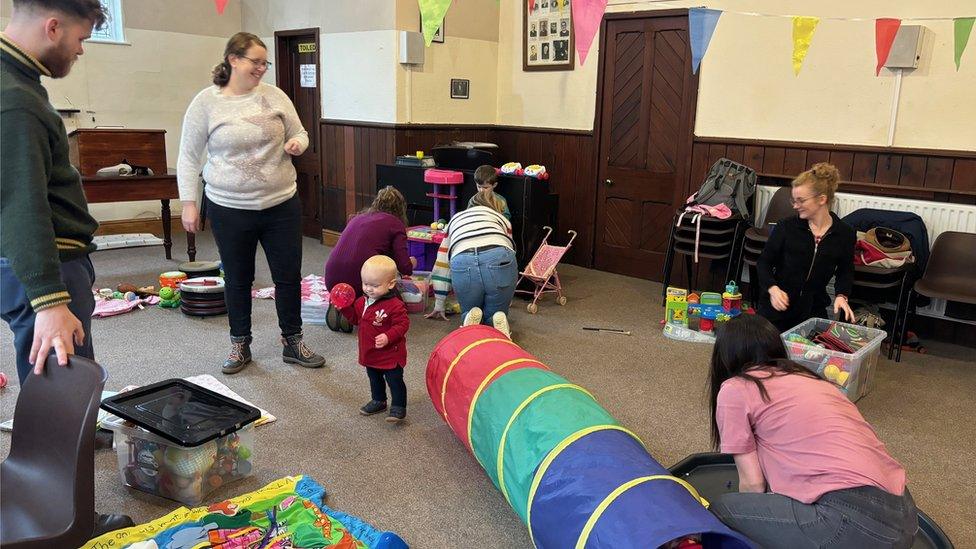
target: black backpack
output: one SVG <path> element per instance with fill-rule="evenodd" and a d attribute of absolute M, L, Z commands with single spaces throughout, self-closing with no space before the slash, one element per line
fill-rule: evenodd
<path fill-rule="evenodd" d="M 756 173 L 753 169 L 725 158 L 721 158 L 712 165 L 699 191 L 690 197 L 686 206 L 691 206 L 699 204 L 710 206 L 725 204 L 735 214 L 745 217 L 749 217 L 748 199 L 755 193 L 757 186 L 757 178 Z"/>

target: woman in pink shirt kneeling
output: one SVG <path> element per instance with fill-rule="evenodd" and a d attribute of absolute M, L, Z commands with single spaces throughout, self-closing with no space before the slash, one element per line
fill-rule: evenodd
<path fill-rule="evenodd" d="M 910 548 L 917 528 L 917 511 L 906 484 L 905 468 L 890 456 L 870 425 L 836 387 L 789 359 L 779 333 L 769 321 L 756 315 L 744 315 L 729 322 L 716 340 L 711 363 L 710 390 L 713 441 L 723 453 L 733 454 L 739 475 L 739 492 L 722 495 L 710 508 L 720 520 L 764 547 L 813 548 Z"/>

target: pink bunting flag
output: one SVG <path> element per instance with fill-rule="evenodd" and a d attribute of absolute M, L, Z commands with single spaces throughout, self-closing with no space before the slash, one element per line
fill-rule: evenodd
<path fill-rule="evenodd" d="M 580 59 L 580 64 L 583 65 L 594 38 L 598 30 L 607 6 L 607 0 L 574 0 L 571 5 L 571 9 L 575 35 L 575 47 Z"/>
<path fill-rule="evenodd" d="M 887 59 L 894 40 L 901 23 L 901 19 L 885 18 L 876 19 L 876 53 L 877 57 L 876 76 L 878 76 Z"/>
<path fill-rule="evenodd" d="M 218 14 L 222 15 L 228 2 L 228 0 L 215 0 L 215 3 Z"/>

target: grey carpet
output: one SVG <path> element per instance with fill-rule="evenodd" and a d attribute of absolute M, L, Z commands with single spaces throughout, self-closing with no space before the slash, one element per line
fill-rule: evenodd
<path fill-rule="evenodd" d="M 399 427 L 386 424 L 381 416 L 362 418 L 357 410 L 369 397 L 367 378 L 357 362 L 355 335 L 336 334 L 317 326 L 306 327 L 307 342 L 328 358 L 328 368 L 307 371 L 281 362 L 273 301 L 254 303 L 255 364 L 236 376 L 221 376 L 217 368 L 228 350 L 226 318 L 192 319 L 172 310 L 151 309 L 93 322 L 97 358 L 110 372 L 107 389 L 211 372 L 234 390 L 278 416 L 278 422 L 257 428 L 254 477 L 218 489 L 208 502 L 256 489 L 283 475 L 308 474 L 327 487 L 329 505 L 361 517 L 380 528 L 396 531 L 414 547 L 530 547 L 529 535 L 496 489 L 433 409 L 425 390 L 424 370 L 431 348 L 458 322 L 438 323 L 413 314 L 408 340 L 410 358 L 406 373 L 409 394 L 408 421 Z M 621 423 L 635 431 L 661 463 L 668 466 L 689 454 L 708 450 L 708 422 L 703 390 L 711 347 L 670 341 L 660 334 L 660 284 L 569 266 L 560 268 L 569 303 L 563 308 L 546 299 L 535 316 L 525 312 L 523 301 L 516 300 L 511 318 L 517 341 L 563 376 L 588 389 Z M 919 506 L 939 522 L 959 548 L 976 546 L 976 489 L 972 465 L 976 460 L 973 396 L 976 392 L 976 350 L 935 344 L 930 355 L 907 354 L 901 363 L 880 361 L 872 391 L 857 404 L 895 456 L 907 467 L 911 489 Z M 176 505 L 121 486 L 114 451 L 99 451 L 96 457 L 96 506 L 103 512 L 128 512 L 138 523 L 160 516 Z M 160 272 L 175 268 L 158 247 L 97 252 L 93 257 L 102 287 L 125 281 L 139 285 L 152 284 Z M 17 391 L 9 330 L 1 330 L 2 370 L 15 381 L 2 392 L 2 418 L 11 418 Z M 321 273 L 329 250 L 307 238 L 303 273 Z M 581 331 L 583 325 L 633 329 L 633 337 Z M 198 245 L 198 259 L 216 258 L 212 239 L 205 233 Z M 256 287 L 270 286 L 270 275 L 260 254 Z M 185 242 L 177 235 L 174 245 L 178 257 L 185 257 Z M 0 437 L 2 456 L 9 450 L 9 434 Z"/>

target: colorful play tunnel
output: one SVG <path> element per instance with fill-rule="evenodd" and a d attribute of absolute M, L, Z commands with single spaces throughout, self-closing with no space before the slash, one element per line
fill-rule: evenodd
<path fill-rule="evenodd" d="M 435 408 L 469 450 L 526 525 L 537 548 L 653 548 L 684 536 L 701 534 L 704 548 L 751 548 L 750 542 L 725 526 L 706 509 L 705 503 L 690 485 L 674 477 L 650 456 L 640 439 L 617 422 L 585 389 L 568 382 L 493 328 L 481 325 L 459 328 L 438 343 L 429 360 L 426 375 L 428 391 Z"/>

